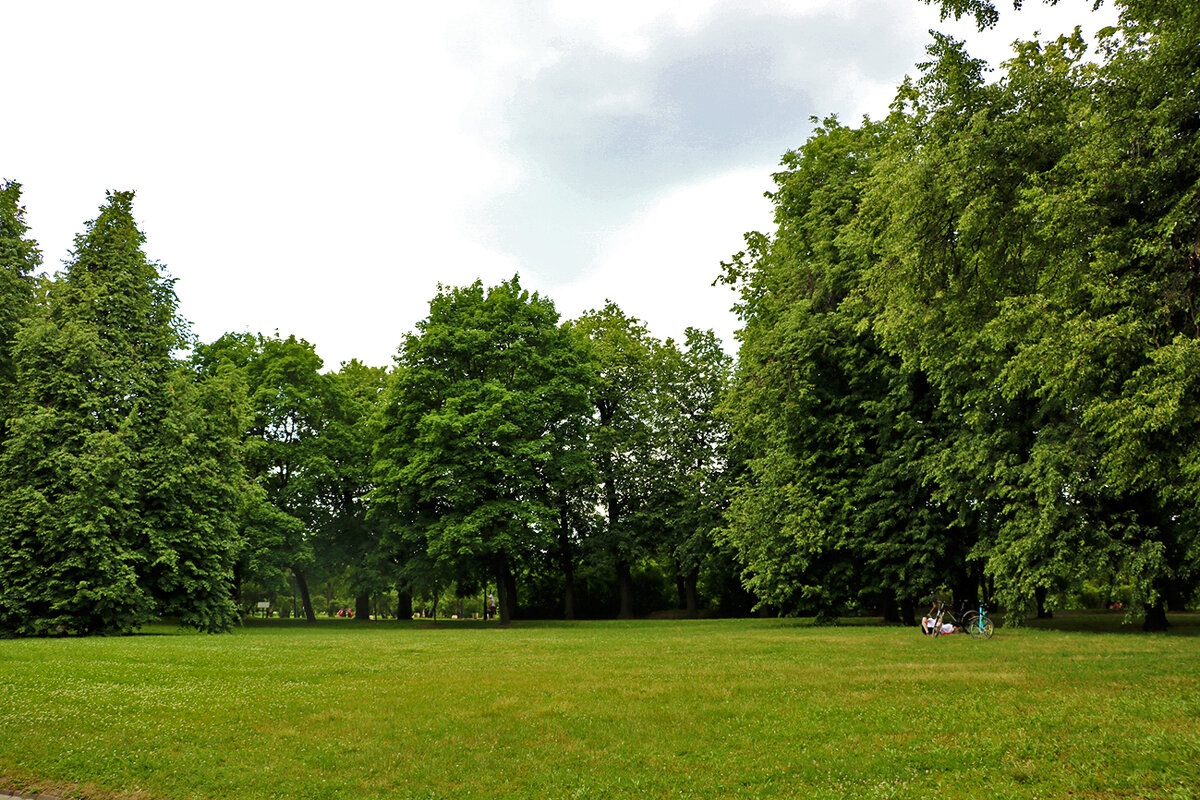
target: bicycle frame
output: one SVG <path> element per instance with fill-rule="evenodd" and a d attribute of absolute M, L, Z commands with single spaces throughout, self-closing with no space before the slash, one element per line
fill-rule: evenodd
<path fill-rule="evenodd" d="M 960 611 L 955 612 L 953 605 L 936 599 L 923 620 L 929 620 L 931 624 L 923 627 L 928 635 L 937 636 L 943 635 L 942 626 L 948 622 L 959 632 L 968 634 L 974 639 L 986 639 L 991 638 L 995 625 L 987 616 L 987 603 L 980 601 L 972 607 L 960 602 Z"/>
<path fill-rule="evenodd" d="M 932 619 L 933 623 L 929 632 L 933 636 L 938 636 L 942 635 L 941 629 L 945 615 L 947 612 L 946 604 L 941 601 L 936 601 L 936 614 L 934 614 L 928 619 Z M 934 612 L 933 607 L 930 612 Z"/>

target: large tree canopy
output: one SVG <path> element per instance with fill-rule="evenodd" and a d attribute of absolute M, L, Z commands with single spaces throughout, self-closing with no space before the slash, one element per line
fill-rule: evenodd
<path fill-rule="evenodd" d="M 652 525 L 660 532 L 655 546 L 678 577 L 684 609 L 693 616 L 699 612 L 698 584 L 702 571 L 716 556 L 715 532 L 720 527 L 726 503 L 726 476 L 728 472 L 728 429 L 719 411 L 730 381 L 732 361 L 713 332 L 687 328 L 682 348 L 670 339 L 660 348 L 656 365 L 654 431 L 656 466 L 650 484 Z"/>
<path fill-rule="evenodd" d="M 480 281 L 468 287 L 441 289 L 430 305 L 430 313 L 404 341 L 381 418 L 380 435 L 376 448 L 376 498 L 384 518 L 436 566 L 458 576 L 493 574 L 499 587 L 501 620 L 510 619 L 515 605 L 514 568 L 519 561 L 552 549 L 560 508 L 542 473 L 557 456 L 564 421 L 585 411 L 587 377 L 573 338 L 558 323 L 558 316 L 550 300 L 524 290 L 516 278 L 486 290 Z"/>
<path fill-rule="evenodd" d="M 645 323 L 624 313 L 615 303 L 609 302 L 602 309 L 590 311 L 571 323 L 572 330 L 586 343 L 587 357 L 595 376 L 589 395 L 592 406 L 592 424 L 589 434 L 590 449 L 595 466 L 604 521 L 599 547 L 612 560 L 618 584 L 619 618 L 630 618 L 634 612 L 633 565 L 653 547 L 652 535 L 655 523 L 650 509 L 645 508 L 652 492 L 652 482 L 658 461 L 653 437 L 655 364 L 659 357 L 662 343 L 650 336 Z"/>
<path fill-rule="evenodd" d="M 776 179 L 777 235 L 751 237 L 752 250 L 727 267 L 726 278 L 740 286 L 745 323 L 734 425 L 749 468 L 734 501 L 728 535 L 741 546 L 752 586 L 780 602 L 813 580 L 812 594 L 845 592 L 847 574 L 857 586 L 880 578 L 899 592 L 947 585 L 973 592 L 974 565 L 983 564 L 1000 597 L 1017 607 L 1040 591 L 1097 571 L 1120 575 L 1161 625 L 1164 597 L 1186 598 L 1196 581 L 1194 442 L 1198 403 L 1192 360 L 1200 337 L 1194 299 L 1200 229 L 1197 71 L 1198 14 L 1193 3 L 1121 3 L 1121 26 L 1103 33 L 1099 63 L 1090 62 L 1078 33 L 1047 44 L 1020 43 L 1001 78 L 987 83 L 985 66 L 948 37 L 936 36 L 920 79 L 902 85 L 890 116 L 855 129 L 827 121 Z"/>
<path fill-rule="evenodd" d="M 233 334 L 194 347 L 186 370 L 177 355 L 193 344 L 178 313 L 173 281 L 145 256 L 129 193 L 115 193 L 79 236 L 65 271 L 35 278 L 41 256 L 28 235 L 17 183 L 0 185 L 0 635 L 120 632 L 163 614 L 208 631 L 234 622 L 234 600 L 298 591 L 307 618 L 356 596 L 360 619 L 383 590 L 480 597 L 495 580 L 504 621 L 514 616 L 519 585 L 531 610 L 631 615 L 669 602 L 671 582 L 690 613 L 728 589 L 735 556 L 746 593 L 728 593 L 739 605 L 827 615 L 866 607 L 911 620 L 916 599 L 931 592 L 993 596 L 1013 610 L 1053 608 L 1056 595 L 1083 582 L 1120 588 L 1156 629 L 1195 596 L 1200 580 L 1200 109 L 1200 6 L 1190 0 L 1120 0 L 1119 26 L 1101 31 L 1094 54 L 1078 32 L 1047 42 L 1020 42 L 997 74 L 952 38 L 935 33 L 920 73 L 902 82 L 887 116 L 853 125 L 825 118 L 775 175 L 775 231 L 752 234 L 721 277 L 740 291 L 740 351 L 734 368 L 711 332 L 688 329 L 685 341 L 660 340 L 612 302 L 563 324 L 550 300 L 511 282 L 440 289 L 388 372 L 353 362 L 327 372 L 313 345 L 296 336 Z M 927 0 L 987 28 L 1007 9 L 992 0 Z"/>

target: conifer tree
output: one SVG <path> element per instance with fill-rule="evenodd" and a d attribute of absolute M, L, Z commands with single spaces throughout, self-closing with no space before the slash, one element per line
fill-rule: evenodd
<path fill-rule="evenodd" d="M 236 541 L 222 508 L 236 506 L 237 460 L 227 454 L 232 423 L 217 386 L 193 387 L 183 381 L 171 353 L 185 343 L 185 328 L 177 316 L 173 284 L 143 253 L 144 238 L 132 217 L 132 192 L 115 192 L 76 240 L 71 262 L 50 287 L 44 302 L 16 338 L 14 412 L 0 467 L 0 632 L 28 635 L 126 632 L 164 611 L 205 630 L 227 629 L 235 617 L 229 594 L 229 564 Z"/>
<path fill-rule="evenodd" d="M 15 383 L 15 366 L 12 352 L 17 331 L 22 320 L 30 309 L 33 297 L 33 273 L 42 262 L 36 243 L 26 239 L 27 227 L 24 220 L 24 211 L 20 204 L 20 183 L 4 182 L 0 184 L 0 443 L 4 439 L 7 420 L 10 414 L 10 400 Z"/>

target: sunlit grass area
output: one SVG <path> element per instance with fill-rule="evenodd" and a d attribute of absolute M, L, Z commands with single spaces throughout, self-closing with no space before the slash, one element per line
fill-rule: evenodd
<path fill-rule="evenodd" d="M 1200 640 L 1195 619 L 1179 617 L 1172 635 L 1003 628 L 987 643 L 960 636 L 929 639 L 911 629 L 877 626 L 814 627 L 804 621 L 736 620 L 486 624 L 320 622 L 314 626 L 258 621 L 228 636 L 197 635 L 164 626 L 133 637 L 0 641 L 0 790 L 102 798 L 816 798 L 1194 797 L 1200 780 Z M 1058 627 L 1095 628 L 1097 621 L 1062 618 Z M 1116 628 L 1119 617 L 1104 614 L 1103 623 Z"/>

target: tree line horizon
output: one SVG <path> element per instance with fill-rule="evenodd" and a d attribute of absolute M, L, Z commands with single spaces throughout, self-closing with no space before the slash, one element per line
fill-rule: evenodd
<path fill-rule="evenodd" d="M 524 616 L 627 616 L 672 606 L 699 612 L 839 615 L 864 610 L 913 625 L 918 604 L 933 593 L 1002 604 L 1013 619 L 1085 596 L 1124 599 L 1156 631 L 1196 600 L 1200 580 L 1200 240 L 1200 9 L 1182 0 L 1123 0 L 1118 25 L 1101 31 L 1093 53 L 1077 31 L 1049 42 L 1018 42 L 998 79 L 957 40 L 935 33 L 918 76 L 903 81 L 887 116 L 852 126 L 828 116 L 774 174 L 775 231 L 754 233 L 715 277 L 739 292 L 736 362 L 709 329 L 689 328 L 681 340 L 660 340 L 613 302 L 563 321 L 550 299 L 511 281 L 439 287 L 426 316 L 403 338 L 391 369 L 350 361 L 329 372 L 305 339 L 238 332 L 198 343 L 179 316 L 174 281 L 145 256 L 129 192 L 111 192 L 56 276 L 38 276 L 42 256 L 27 235 L 18 182 L 0 184 L 0 635 L 123 633 L 161 616 L 214 633 L 234 626 L 253 597 L 296 587 L 306 619 L 316 620 L 309 582 L 335 584 L 356 599 L 361 619 L 371 597 L 394 593 L 401 617 L 416 597 L 497 593 L 501 622 Z M 996 21 L 990 2 L 942 2 L 943 15 L 974 14 L 981 27 Z"/>

